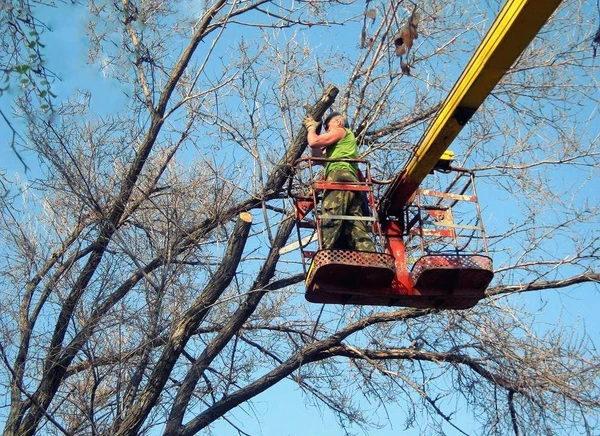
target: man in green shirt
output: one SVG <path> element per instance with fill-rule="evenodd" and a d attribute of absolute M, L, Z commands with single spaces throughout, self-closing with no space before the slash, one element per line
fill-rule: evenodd
<path fill-rule="evenodd" d="M 351 130 L 345 127 L 346 121 L 342 114 L 335 112 L 327 117 L 324 122 L 325 133 L 319 135 L 315 132 L 319 123 L 308 116 L 303 122 L 308 131 L 307 140 L 310 147 L 314 149 L 325 149 L 327 159 L 358 159 L 358 146 L 354 135 Z M 367 230 L 365 221 L 355 220 L 324 219 L 322 223 L 322 249 L 345 249 L 374 252 L 375 246 Z M 360 191 L 350 191 L 330 190 L 324 192 L 321 210 L 322 215 L 333 215 L 362 216 L 362 197 Z M 325 164 L 325 176 L 327 181 L 344 182 L 354 183 L 358 182 L 358 164 L 351 162 L 330 161 Z"/>

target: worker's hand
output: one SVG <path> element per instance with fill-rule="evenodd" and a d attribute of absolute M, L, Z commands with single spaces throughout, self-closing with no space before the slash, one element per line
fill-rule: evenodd
<path fill-rule="evenodd" d="M 308 130 L 316 130 L 320 123 L 312 118 L 312 117 L 309 116 L 305 118 L 302 123 L 307 129 Z"/>

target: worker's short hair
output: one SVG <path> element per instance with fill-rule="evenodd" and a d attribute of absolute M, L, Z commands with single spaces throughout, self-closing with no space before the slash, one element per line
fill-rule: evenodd
<path fill-rule="evenodd" d="M 344 127 L 348 128 L 348 122 L 346 118 L 342 113 L 338 112 L 331 112 L 325 119 L 323 123 L 323 127 L 328 128 L 329 123 L 333 118 L 340 117 L 343 119 L 344 123 Z"/>

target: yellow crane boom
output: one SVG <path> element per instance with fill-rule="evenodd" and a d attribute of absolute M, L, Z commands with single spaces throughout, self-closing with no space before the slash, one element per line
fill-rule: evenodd
<path fill-rule="evenodd" d="M 404 207 L 427 175 L 433 168 L 467 122 L 491 92 L 495 86 L 533 39 L 547 20 L 558 7 L 562 0 L 509 0 L 502 9 L 482 42 L 439 110 L 434 119 L 420 140 L 415 152 L 387 190 L 379 203 L 380 216 L 400 216 Z"/>

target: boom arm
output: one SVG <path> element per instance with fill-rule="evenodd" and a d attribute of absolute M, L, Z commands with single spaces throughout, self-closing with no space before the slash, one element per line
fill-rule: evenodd
<path fill-rule="evenodd" d="M 433 121 L 422 137 L 415 151 L 402 172 L 398 174 L 379 202 L 379 216 L 400 216 L 403 209 L 425 177 L 432 169 L 464 126 L 507 71 L 539 31 L 550 16 L 558 7 L 562 0 L 508 0 L 500 12 L 486 36 L 440 108 Z"/>

